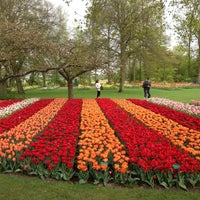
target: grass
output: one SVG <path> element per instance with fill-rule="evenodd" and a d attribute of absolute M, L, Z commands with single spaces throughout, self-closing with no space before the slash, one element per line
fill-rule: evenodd
<path fill-rule="evenodd" d="M 67 182 L 47 180 L 43 180 L 34 177 L 30 178 L 25 176 L 0 174 L 0 199 L 3 200 L 47 200 L 45 199 L 52 200 L 108 200 L 145 200 L 182 200 L 199 200 L 200 194 L 196 192 L 185 192 L 181 190 L 173 190 L 151 189 L 144 188 L 137 186 L 130 188 L 114 187 L 110 185 L 106 187 L 102 186 L 98 186 L 90 184 L 72 184 Z"/>
<path fill-rule="evenodd" d="M 93 185 L 91 184 L 83 184 L 83 185 L 66 182 L 51 180 L 43 180 L 33 177 L 5 174 L 0 174 L 0 200 L 46 200 L 68 200 L 66 199 L 75 200 L 86 200 L 84 199 L 93 200 L 131 200 L 164 200 L 200 200 L 200 191 L 193 191 L 187 192 L 177 189 L 164 190 L 160 188 L 152 189 L 145 187 L 141 187 L 137 186 L 130 188 L 108 185 L 107 187 Z M 199 99 L 199 88 L 190 88 L 166 89 L 152 88 L 151 91 L 152 97 L 160 97 L 188 103 L 193 99 Z M 32 89 L 26 90 L 26 94 L 22 98 L 40 97 L 41 98 L 58 98 L 62 97 L 67 98 L 67 88 L 58 88 L 56 89 Z M 101 98 L 132 98 L 143 99 L 143 88 L 126 88 L 123 93 L 118 93 L 118 89 L 106 89 L 101 92 Z M 94 88 L 90 89 L 82 89 L 74 88 L 74 98 L 96 98 L 96 92 Z M 15 96 L 18 98 L 21 96 Z"/>
<path fill-rule="evenodd" d="M 169 99 L 183 102 L 188 103 L 193 99 L 197 100 L 198 98 L 199 100 L 199 88 L 185 88 L 167 89 L 157 88 L 153 88 L 152 87 L 151 92 L 152 97 L 156 97 L 165 98 Z M 59 97 L 67 98 L 68 94 L 67 88 L 58 88 L 54 89 L 32 89 L 26 90 L 26 94 L 21 98 L 41 97 L 39 98 L 61 98 Z M 107 88 L 101 91 L 101 97 L 104 98 L 132 98 L 143 99 L 143 90 L 142 88 L 138 88 L 134 87 L 136 88 L 125 88 L 125 91 L 121 93 L 118 92 L 118 89 L 107 89 Z M 75 88 L 74 91 L 74 98 L 95 98 L 96 96 L 96 90 L 93 88 Z M 16 96 L 17 99 L 21 96 Z"/>

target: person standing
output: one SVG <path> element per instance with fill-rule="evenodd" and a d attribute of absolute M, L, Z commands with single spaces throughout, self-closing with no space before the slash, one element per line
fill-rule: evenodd
<path fill-rule="evenodd" d="M 100 85 L 99 80 L 96 80 L 95 86 L 97 91 L 97 98 L 100 97 L 101 91 L 101 83 Z"/>
<path fill-rule="evenodd" d="M 145 81 L 144 81 L 142 86 L 144 90 L 144 96 L 145 100 L 148 96 L 149 99 L 151 96 L 150 92 L 151 84 L 149 77 L 148 79 L 147 77 Z"/>

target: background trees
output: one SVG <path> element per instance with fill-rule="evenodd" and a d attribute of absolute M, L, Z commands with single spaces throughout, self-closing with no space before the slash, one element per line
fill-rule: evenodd
<path fill-rule="evenodd" d="M 52 8 L 54 7 L 47 1 L 27 0 L 7 0 L 5 1 L 0 1 L 0 8 L 2 12 L 0 14 L 1 21 L 0 34 L 0 81 L 0 92 L 1 96 L 5 96 L 7 91 L 8 84 L 10 80 L 16 82 L 18 93 L 23 93 L 22 77 L 29 75 L 29 83 L 34 83 L 36 74 L 40 73 L 39 75 L 43 80 L 43 86 L 45 86 L 45 73 L 51 70 L 56 70 L 67 81 L 69 92 L 69 98 L 73 98 L 72 83 L 73 79 L 80 75 L 97 67 L 97 58 L 101 54 L 97 54 L 94 56 L 95 51 L 92 47 L 90 42 L 84 34 L 80 32 L 75 39 L 69 39 L 66 27 L 66 20 L 64 15 L 61 10 Z"/>
<path fill-rule="evenodd" d="M 176 7 L 179 12 L 174 13 L 174 20 L 175 18 L 177 23 L 176 27 L 177 33 L 178 33 L 181 45 L 185 48 L 185 52 L 187 55 L 186 69 L 185 74 L 186 80 L 187 80 L 200 83 L 200 7 L 199 0 L 181 0 L 183 1 L 177 0 L 171 0 L 172 6 Z"/>
<path fill-rule="evenodd" d="M 87 37 L 88 38 L 87 32 L 79 32 L 81 33 L 77 33 L 77 37 L 71 40 L 68 40 L 60 44 L 57 44 L 57 48 L 55 54 L 55 60 L 54 62 L 57 67 L 59 74 L 67 81 L 68 91 L 68 98 L 73 98 L 73 83 L 76 78 L 85 73 L 97 69 L 102 68 L 102 64 L 101 54 L 97 52 L 97 48 L 93 48 L 93 44 L 90 39 L 88 41 Z"/>
<path fill-rule="evenodd" d="M 107 56 L 107 73 L 109 68 L 114 68 L 119 74 L 119 92 L 124 91 L 124 83 L 130 76 L 130 81 L 142 80 L 146 76 L 153 75 L 152 69 L 156 62 L 158 63 L 158 59 L 164 59 L 165 54 L 163 53 L 164 49 L 160 47 L 165 43 L 163 19 L 164 5 L 163 1 L 157 1 L 145 0 L 139 1 L 131 0 L 127 1 L 121 0 L 103 0 L 105 1 L 92 0 L 91 5 L 88 10 L 87 20 L 87 28 L 92 29 L 102 42 L 102 48 Z"/>
<path fill-rule="evenodd" d="M 61 19 L 58 15 L 53 9 L 51 5 L 44 1 L 30 0 L 5 0 L 7 1 L 0 0 L 0 17 L 1 21 L 0 28 L 0 75 L 0 88 L 1 94 L 6 92 L 6 88 L 7 80 L 10 79 L 15 80 L 17 85 L 18 93 L 23 93 L 23 87 L 21 81 L 21 76 L 29 74 L 35 71 L 44 71 L 49 69 L 48 60 L 47 58 L 50 53 L 49 49 L 51 48 L 55 39 L 59 33 Z"/>

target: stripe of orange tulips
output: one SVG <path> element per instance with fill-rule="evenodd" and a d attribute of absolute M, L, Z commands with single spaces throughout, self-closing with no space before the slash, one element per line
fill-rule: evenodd
<path fill-rule="evenodd" d="M 114 169 L 124 173 L 127 171 L 129 158 L 126 156 L 126 152 L 124 147 L 119 140 L 115 135 L 114 130 L 110 126 L 107 120 L 97 103 L 94 99 L 84 99 L 83 104 L 81 116 L 81 123 L 80 127 L 81 131 L 80 139 L 78 144 L 80 147 L 78 158 L 78 169 L 83 170 L 81 171 L 87 170 L 87 165 L 88 163 L 92 164 L 93 169 L 98 170 L 107 170 L 107 165 L 108 159 L 110 152 L 113 156 L 114 163 L 120 164 L 114 166 L 119 166 Z M 118 154 L 114 154 L 117 150 Z M 81 159 L 84 162 L 80 162 Z M 116 157 L 119 156 L 119 158 Z"/>

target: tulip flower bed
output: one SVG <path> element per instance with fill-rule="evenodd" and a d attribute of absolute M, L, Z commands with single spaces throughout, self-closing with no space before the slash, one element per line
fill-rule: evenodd
<path fill-rule="evenodd" d="M 6 100 L 8 101 L 1 100 L 0 103 L 0 109 L 2 109 L 2 108 L 10 105 L 16 102 L 19 102 L 21 100 Z"/>
<path fill-rule="evenodd" d="M 193 115 L 199 117 L 200 117 L 200 106 L 196 105 L 185 104 L 183 103 L 170 100 L 162 98 L 151 98 L 147 101 L 153 102 L 151 103 L 156 103 L 156 104 L 164 106 L 175 109 L 176 110 L 187 113 L 191 115 Z"/>
<path fill-rule="evenodd" d="M 200 100 L 191 100 L 191 104 L 196 106 L 200 106 Z"/>
<path fill-rule="evenodd" d="M 39 99 L 35 98 L 32 98 L 34 99 L 25 99 L 24 101 L 20 101 L 16 102 L 10 101 L 11 105 L 4 107 L 0 108 L 0 116 L 1 116 L 0 118 L 5 117 L 3 116 L 8 115 L 18 110 L 22 109 L 28 105 L 37 101 Z M 13 102 L 13 105 L 12 103 Z"/>
<path fill-rule="evenodd" d="M 29 175 L 35 175 L 45 179 L 47 177 L 59 180 L 76 180 L 80 183 L 92 182 L 95 184 L 102 183 L 105 185 L 110 182 L 123 185 L 146 184 L 152 187 L 158 185 L 167 188 L 178 186 L 186 190 L 191 187 L 200 187 L 200 118 L 175 110 L 171 108 L 159 105 L 147 101 L 135 99 L 71 99 L 58 98 L 54 99 L 30 99 L 19 101 L 8 101 L 0 102 L 0 110 L 9 110 L 9 112 L 3 112 L 0 116 L 0 172 L 17 172 Z"/>

